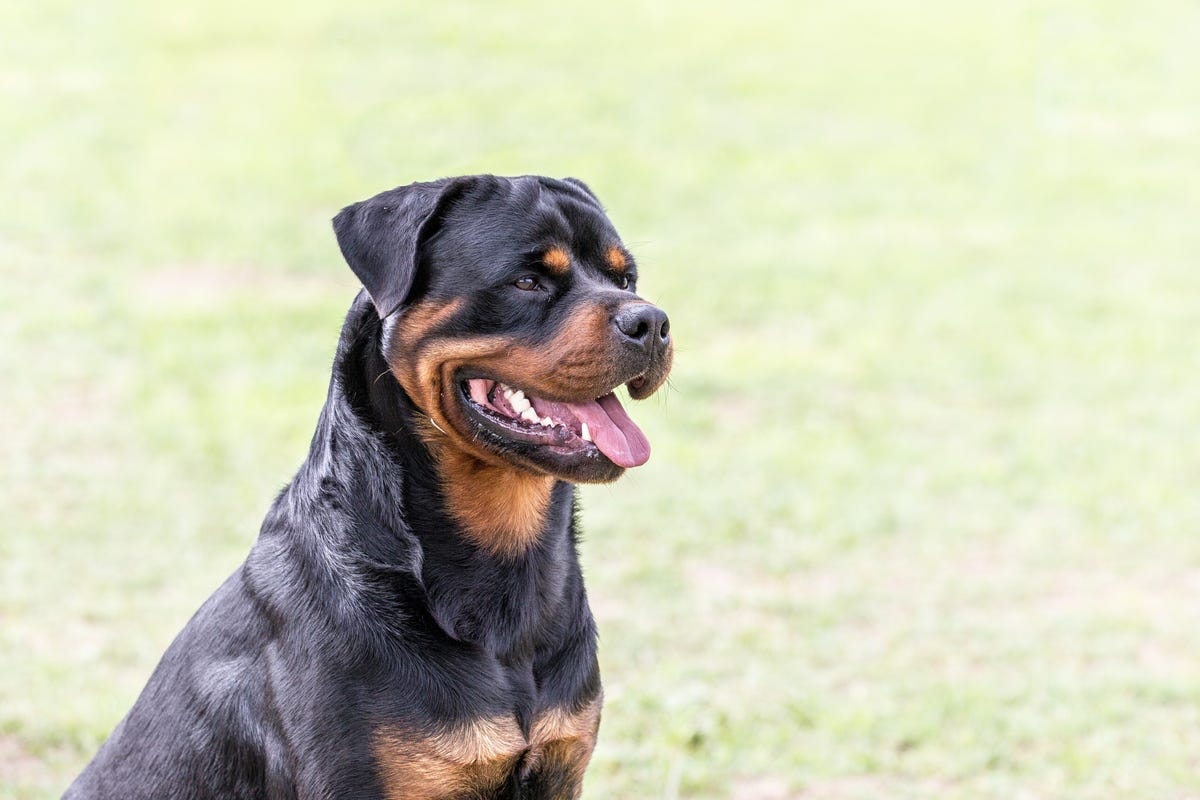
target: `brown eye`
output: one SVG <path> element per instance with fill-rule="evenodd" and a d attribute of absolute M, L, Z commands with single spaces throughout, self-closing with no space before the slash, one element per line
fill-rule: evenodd
<path fill-rule="evenodd" d="M 540 285 L 536 277 L 528 275 L 526 275 L 515 281 L 513 285 L 517 288 L 526 291 L 531 291 L 537 289 Z"/>
<path fill-rule="evenodd" d="M 624 289 L 628 289 L 630 283 L 629 276 L 622 274 L 616 276 L 615 281 L 619 288 Z"/>

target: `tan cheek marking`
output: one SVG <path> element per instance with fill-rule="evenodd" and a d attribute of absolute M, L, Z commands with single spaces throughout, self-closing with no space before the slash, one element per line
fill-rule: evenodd
<path fill-rule="evenodd" d="M 554 482 L 552 477 L 522 470 L 463 437 L 458 426 L 447 417 L 447 406 L 453 407 L 453 400 L 444 401 L 442 394 L 458 390 L 447 383 L 464 363 L 486 366 L 503 359 L 512 346 L 511 340 L 501 337 L 488 337 L 474 340 L 448 342 L 424 349 L 413 359 L 400 357 L 393 350 L 387 358 L 395 376 L 407 393 L 429 417 L 419 422 L 423 427 L 418 431 L 435 456 L 448 509 L 474 543 L 497 555 L 515 554 L 531 544 L 541 532 Z"/>
<path fill-rule="evenodd" d="M 387 800 L 435 800 L 467 793 L 492 791 L 503 782 L 527 746 L 514 718 L 496 717 L 479 720 L 431 735 L 412 734 L 396 726 L 386 726 L 376 732 L 372 747 Z"/>
<path fill-rule="evenodd" d="M 607 262 L 612 269 L 618 272 L 623 272 L 627 266 L 627 260 L 623 251 L 618 246 L 614 245 L 607 250 Z"/>
<path fill-rule="evenodd" d="M 518 369 L 525 374 L 525 380 L 516 379 L 534 393 L 588 399 L 608 391 L 615 377 L 612 373 L 613 360 L 610 354 L 611 330 L 607 310 L 596 305 L 577 312 L 557 331 L 547 345 L 539 347 L 515 346 L 506 351 L 496 364 L 498 370 L 511 374 Z"/>
<path fill-rule="evenodd" d="M 458 368 L 469 363 L 500 379 L 522 386 L 535 395 L 569 396 L 603 392 L 612 387 L 611 360 L 607 355 L 610 334 L 607 311 L 598 305 L 576 313 L 545 346 L 528 347 L 502 335 L 427 342 L 424 335 L 453 312 L 450 308 L 425 311 L 419 320 L 402 323 L 386 347 L 385 357 L 394 374 L 410 397 L 444 430 L 448 423 L 442 401 L 443 382 L 452 378 Z M 486 455 L 459 438 L 458 444 L 486 459 Z"/>
<path fill-rule="evenodd" d="M 462 416 L 454 401 L 443 396 L 458 389 L 448 385 L 459 368 L 469 363 L 500 379 L 525 386 L 531 393 L 567 396 L 589 390 L 598 395 L 612 386 L 611 363 L 604 355 L 609 330 L 607 312 L 599 306 L 576 314 L 547 347 L 534 348 L 516 345 L 510 337 L 494 336 L 439 341 L 428 334 L 459 309 L 459 301 L 443 306 L 418 306 L 410 310 L 387 345 L 386 358 L 392 372 L 410 398 L 427 415 L 418 433 L 435 454 L 449 510 L 475 544 L 499 556 L 519 553 L 535 542 L 543 527 L 555 479 L 521 469 L 464 437 L 447 415 Z"/>
<path fill-rule="evenodd" d="M 463 302 L 460 298 L 445 304 L 425 303 L 414 306 L 404 313 L 393 329 L 385 329 L 386 340 L 384 344 L 385 360 L 411 398 L 420 405 L 425 399 L 422 392 L 413 393 L 417 383 L 415 372 L 419 365 L 413 356 L 430 333 L 461 309 Z"/>
<path fill-rule="evenodd" d="M 550 270 L 557 274 L 562 274 L 568 271 L 571 263 L 571 259 L 569 254 L 563 247 L 551 247 L 544 255 L 542 261 Z"/>
<path fill-rule="evenodd" d="M 416 305 L 406 311 L 402 316 L 397 326 L 402 338 L 409 341 L 420 338 L 461 310 L 464 302 L 463 298 L 457 298 L 451 301 L 444 303 L 427 302 Z"/>

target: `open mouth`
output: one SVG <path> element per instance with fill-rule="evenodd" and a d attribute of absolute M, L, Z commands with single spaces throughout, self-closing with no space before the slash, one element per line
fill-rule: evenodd
<path fill-rule="evenodd" d="M 485 378 L 474 378 L 461 382 L 467 408 L 492 431 L 514 441 L 541 446 L 560 456 L 596 457 L 597 452 L 621 468 L 640 466 L 649 459 L 650 448 L 647 438 L 628 415 L 612 391 L 592 400 L 570 403 L 553 401 L 533 396 L 498 381 Z"/>

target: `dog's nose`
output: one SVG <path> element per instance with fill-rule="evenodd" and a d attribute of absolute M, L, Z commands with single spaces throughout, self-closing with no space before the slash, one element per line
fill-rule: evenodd
<path fill-rule="evenodd" d="M 648 352 L 665 349 L 669 341 L 669 320 L 665 312 L 653 305 L 643 303 L 626 306 L 619 310 L 614 319 L 614 325 L 623 338 L 638 347 Z"/>

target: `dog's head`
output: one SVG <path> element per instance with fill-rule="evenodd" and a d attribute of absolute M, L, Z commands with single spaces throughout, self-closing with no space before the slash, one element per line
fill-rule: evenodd
<path fill-rule="evenodd" d="M 635 400 L 650 396 L 666 380 L 674 351 L 666 313 L 636 295 L 637 266 L 591 191 L 579 181 L 531 177 L 476 176 L 402 186 L 346 208 L 333 221 L 343 255 L 368 292 L 383 323 L 383 356 L 406 394 L 431 424 L 422 430 L 431 445 L 456 449 L 495 466 L 510 466 L 575 482 L 609 482 L 649 458 L 649 444 L 612 392 L 623 383 Z"/>

